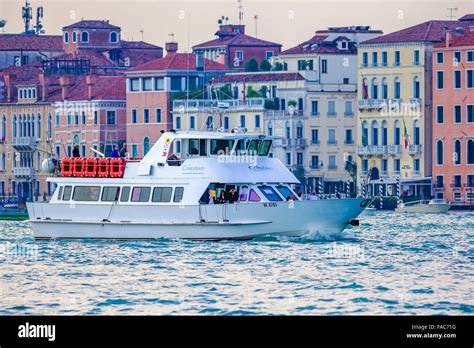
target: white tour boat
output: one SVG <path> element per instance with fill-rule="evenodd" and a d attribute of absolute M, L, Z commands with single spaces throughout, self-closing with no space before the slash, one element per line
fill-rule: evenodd
<path fill-rule="evenodd" d="M 351 224 L 357 226 L 357 217 L 372 200 L 363 198 L 343 199 L 301 200 L 291 187 L 300 181 L 277 159 L 269 156 L 273 138 L 260 135 L 252 135 L 241 132 L 165 132 L 142 160 L 125 160 L 122 167 L 120 163 L 113 169 L 109 159 L 68 159 L 62 161 L 62 174 L 53 176 L 47 179 L 57 185 L 50 202 L 32 202 L 27 204 L 29 216 L 36 239 L 82 238 L 131 239 L 179 238 L 201 240 L 248 239 L 266 235 L 301 236 L 312 232 L 339 233 Z M 110 164 L 111 169 L 101 173 L 101 162 Z M 65 168 L 67 161 L 72 161 L 72 167 Z M 80 162 L 86 162 L 87 166 L 82 168 Z M 93 166 L 98 161 L 98 169 Z"/>

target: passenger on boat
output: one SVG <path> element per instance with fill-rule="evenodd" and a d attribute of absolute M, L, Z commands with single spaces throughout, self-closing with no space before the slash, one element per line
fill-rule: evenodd
<path fill-rule="evenodd" d="M 118 147 L 119 146 L 115 145 L 112 152 L 111 153 L 111 157 L 114 158 L 119 158 L 120 156 L 119 149 L 118 151 Z"/>
<path fill-rule="evenodd" d="M 171 154 L 168 158 L 168 160 L 167 161 L 169 166 L 180 166 L 181 163 L 179 159 L 175 154 Z"/>
<path fill-rule="evenodd" d="M 75 144 L 72 152 L 73 157 L 82 157 L 80 156 L 79 145 L 76 144 L 76 146 Z"/>
<path fill-rule="evenodd" d="M 128 158 L 128 152 L 127 145 L 128 144 L 124 143 L 121 150 L 120 151 L 120 157 L 126 158 L 127 156 Z"/>
<path fill-rule="evenodd" d="M 234 203 L 238 201 L 239 195 L 235 188 L 231 188 L 227 193 L 227 197 L 226 200 L 230 203 Z"/>
<path fill-rule="evenodd" d="M 209 201 L 208 199 L 208 204 L 215 204 L 215 203 L 212 190 L 209 190 L 208 193 L 209 194 L 208 197 Z"/>
<path fill-rule="evenodd" d="M 296 198 L 292 195 L 289 196 L 285 199 L 290 202 L 293 202 L 295 199 Z"/>
<path fill-rule="evenodd" d="M 315 192 L 311 192 L 308 196 L 307 199 L 312 201 L 314 200 L 318 200 L 318 197 L 317 197 Z"/>
<path fill-rule="evenodd" d="M 228 202 L 226 198 L 226 192 L 223 190 L 222 190 L 219 195 L 217 199 L 216 198 L 216 203 L 219 204 L 223 204 Z"/>

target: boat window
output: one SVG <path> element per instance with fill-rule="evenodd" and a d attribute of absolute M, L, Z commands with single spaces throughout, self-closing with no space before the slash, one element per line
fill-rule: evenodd
<path fill-rule="evenodd" d="M 134 187 L 132 191 L 132 195 L 131 200 L 133 202 L 148 202 L 149 200 L 151 189 L 150 187 Z"/>
<path fill-rule="evenodd" d="M 66 201 L 70 200 L 72 191 L 72 186 L 66 186 L 64 187 L 63 200 L 68 200 Z"/>
<path fill-rule="evenodd" d="M 207 156 L 207 143 L 206 139 L 200 139 L 199 142 L 199 155 L 202 156 Z"/>
<path fill-rule="evenodd" d="M 199 155 L 199 139 L 189 139 L 189 143 L 188 148 L 189 146 L 188 153 L 190 155 Z"/>
<path fill-rule="evenodd" d="M 249 201 L 252 202 L 260 202 L 261 200 L 261 199 L 257 193 L 252 189 L 250 191 L 249 197 Z"/>
<path fill-rule="evenodd" d="M 248 186 L 241 186 L 240 193 L 239 201 L 242 202 L 246 202 L 248 197 Z"/>
<path fill-rule="evenodd" d="M 120 189 L 119 187 L 104 187 L 102 192 L 101 201 L 111 202 L 116 201 L 117 201 L 119 197 Z"/>
<path fill-rule="evenodd" d="M 175 189 L 174 196 L 173 202 L 181 202 L 183 198 L 184 188 L 185 187 L 176 187 Z"/>
<path fill-rule="evenodd" d="M 258 186 L 259 189 L 269 201 L 282 201 L 282 199 L 281 198 L 271 186 L 266 186 L 266 185 L 264 186 Z"/>
<path fill-rule="evenodd" d="M 288 199 L 288 197 L 294 196 L 293 192 L 286 186 L 280 185 L 278 186 L 276 186 L 276 188 L 285 199 Z"/>
<path fill-rule="evenodd" d="M 122 190 L 120 201 L 123 202 L 127 202 L 129 200 L 130 192 L 130 187 L 126 186 L 127 187 L 123 187 Z"/>
<path fill-rule="evenodd" d="M 247 149 L 248 143 L 249 142 L 248 139 L 239 139 L 237 143 L 236 149 L 235 151 L 237 155 L 245 155 Z"/>
<path fill-rule="evenodd" d="M 169 202 L 171 201 L 172 189 L 171 187 L 155 187 L 153 191 L 152 201 L 155 202 Z"/>
<path fill-rule="evenodd" d="M 211 155 L 215 155 L 230 154 L 230 152 L 233 148 L 234 140 L 217 139 L 211 139 Z"/>
<path fill-rule="evenodd" d="M 251 140 L 249 146 L 248 150 L 248 154 L 249 156 L 253 156 L 257 155 L 259 146 L 260 146 L 261 141 L 259 140 Z"/>
<path fill-rule="evenodd" d="M 272 142 L 271 140 L 264 140 L 259 150 L 259 156 L 267 156 L 270 150 Z"/>
<path fill-rule="evenodd" d="M 100 186 L 77 186 L 74 188 L 73 199 L 75 201 L 97 201 L 99 200 L 100 192 Z"/>
<path fill-rule="evenodd" d="M 63 186 L 58 186 L 58 192 L 57 199 L 60 200 L 62 199 Z"/>

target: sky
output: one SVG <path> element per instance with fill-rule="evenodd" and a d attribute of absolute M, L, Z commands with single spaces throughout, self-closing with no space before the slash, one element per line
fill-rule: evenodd
<path fill-rule="evenodd" d="M 315 31 L 330 26 L 368 25 L 375 29 L 380 29 L 388 33 L 431 19 L 449 19 L 450 13 L 449 8 L 458 8 L 454 13 L 454 18 L 458 18 L 468 13 L 474 13 L 474 0 L 324 0 L 242 0 L 244 17 L 242 23 L 246 25 L 247 34 L 271 41 L 283 44 L 284 48 L 289 48 L 312 37 Z M 218 26 L 217 21 L 221 16 L 229 16 L 229 22 L 238 23 L 238 0 L 44 0 L 30 0 L 32 7 L 44 6 L 43 23 L 47 34 L 60 34 L 63 26 L 85 19 L 108 19 L 113 24 L 122 27 L 122 38 L 126 40 L 143 40 L 164 47 L 165 42 L 171 41 L 171 32 L 179 45 L 179 52 L 190 52 L 193 45 L 213 39 Z M 25 2 L 21 0 L 0 0 L 0 19 L 7 20 L 4 33 L 17 33 L 22 31 L 24 26 L 21 16 L 21 8 Z M 256 14 L 259 20 L 253 19 Z"/>

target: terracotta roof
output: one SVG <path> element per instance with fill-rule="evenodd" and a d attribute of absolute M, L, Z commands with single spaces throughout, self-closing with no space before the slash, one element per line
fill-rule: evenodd
<path fill-rule="evenodd" d="M 330 27 L 327 29 L 319 30 L 314 33 L 319 34 L 340 33 L 381 33 L 382 35 L 383 31 L 381 30 L 376 30 L 370 29 L 370 26 L 345 26 L 343 27 Z"/>
<path fill-rule="evenodd" d="M 113 25 L 110 24 L 108 20 L 82 20 L 80 21 L 67 26 L 63 27 L 63 31 L 65 29 L 74 29 L 78 28 L 89 29 L 113 29 L 120 30 L 121 28 L 117 26 Z"/>
<path fill-rule="evenodd" d="M 365 41 L 361 44 L 393 43 L 402 42 L 439 42 L 444 40 L 445 33 L 446 29 L 451 30 L 455 30 L 458 26 L 467 29 L 474 23 L 467 21 L 460 21 L 438 20 L 432 20 L 419 24 L 385 35 Z"/>
<path fill-rule="evenodd" d="M 162 47 L 158 46 L 148 43 L 141 41 L 126 41 L 122 40 L 119 45 L 123 48 L 128 49 L 163 49 Z"/>
<path fill-rule="evenodd" d="M 93 100 L 126 100 L 126 80 L 124 76 L 94 76 L 95 80 L 92 86 L 92 92 Z M 88 87 L 85 80 L 85 76 L 75 81 L 69 86 L 67 101 L 80 101 L 88 99 Z"/>
<path fill-rule="evenodd" d="M 196 55 L 188 53 L 177 53 L 175 54 L 167 55 L 166 57 L 149 62 L 133 68 L 129 71 L 150 71 L 173 70 L 196 70 Z M 229 70 L 225 65 L 218 63 L 208 59 L 203 58 L 204 62 L 204 70 Z"/>
<path fill-rule="evenodd" d="M 212 40 L 193 46 L 193 49 L 208 47 L 235 46 L 260 46 L 269 47 L 276 46 L 280 47 L 283 45 L 276 43 L 272 42 L 263 40 L 249 36 L 245 34 L 240 33 L 233 36 L 224 37 L 221 39 L 219 38 Z"/>
<path fill-rule="evenodd" d="M 474 31 L 470 31 L 472 32 L 466 32 L 465 34 L 457 36 L 453 36 L 450 41 L 449 47 L 461 47 L 474 46 Z M 446 47 L 445 41 L 440 43 L 434 46 L 438 48 L 442 48 Z"/>
<path fill-rule="evenodd" d="M 62 36 L 44 35 L 40 35 L 10 34 L 0 34 L 0 51 L 17 50 L 63 50 L 63 45 Z"/>
<path fill-rule="evenodd" d="M 328 35 L 315 34 L 311 39 L 300 44 L 292 48 L 286 50 L 278 54 L 280 56 L 288 55 L 307 54 L 357 54 L 357 48 L 353 42 L 349 42 L 349 46 L 347 50 L 342 50 L 337 47 L 337 41 L 343 38 L 347 40 L 347 38 L 340 36 L 333 41 L 323 41 L 328 38 Z"/>
<path fill-rule="evenodd" d="M 303 76 L 299 73 L 277 72 L 271 72 L 267 73 L 249 73 L 227 74 L 221 77 L 212 80 L 216 83 L 223 83 L 246 82 L 258 82 L 281 81 L 286 81 L 305 80 Z"/>

